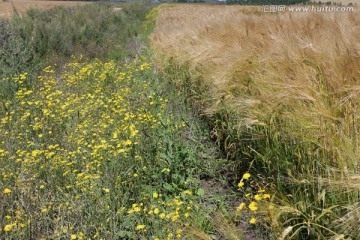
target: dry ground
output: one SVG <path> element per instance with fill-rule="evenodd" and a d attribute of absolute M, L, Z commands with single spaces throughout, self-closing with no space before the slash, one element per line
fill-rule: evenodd
<path fill-rule="evenodd" d="M 25 13 L 28 9 L 35 8 L 47 9 L 52 8 L 58 6 L 73 6 L 81 4 L 86 4 L 86 2 L 66 1 L 44 1 L 38 0 L 40 1 L 32 0 L 0 0 L 0 17 L 4 17 L 7 18 L 11 16 L 14 12 L 14 8 L 21 13 Z"/>

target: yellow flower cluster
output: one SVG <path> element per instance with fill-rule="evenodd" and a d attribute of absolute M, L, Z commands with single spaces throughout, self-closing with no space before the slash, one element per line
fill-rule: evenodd
<path fill-rule="evenodd" d="M 245 194 L 245 199 L 248 204 L 244 202 L 242 202 L 237 206 L 236 211 L 236 216 L 238 216 L 241 210 L 242 212 L 247 206 L 249 210 L 249 214 L 254 215 L 256 213 L 262 214 L 258 212 L 258 211 L 260 207 L 262 208 L 265 206 L 272 206 L 270 202 L 266 200 L 270 200 L 271 196 L 268 192 L 267 194 L 264 189 L 259 189 L 256 194 L 250 193 Z M 245 173 L 241 179 L 238 184 L 239 189 L 243 188 L 245 184 L 245 180 L 246 180 L 250 179 L 251 175 L 249 172 Z M 258 221 L 257 220 L 255 216 L 252 216 L 250 220 L 249 221 L 250 224 L 254 224 Z"/>
<path fill-rule="evenodd" d="M 160 226 L 164 229 L 166 225 L 167 233 L 180 239 L 182 235 L 182 229 L 177 228 L 177 224 L 184 225 L 188 225 L 189 219 L 191 215 L 192 208 L 193 202 L 188 200 L 183 196 L 177 196 L 167 201 L 165 201 L 157 197 L 156 196 L 156 201 L 151 202 L 151 204 L 147 203 L 134 203 L 131 208 L 127 210 L 127 214 L 126 218 L 130 219 L 132 222 L 136 223 L 140 219 L 146 219 L 153 227 Z M 141 222 L 135 227 L 138 230 L 146 231 L 149 226 Z M 154 194 L 159 197 L 162 194 Z"/>
<path fill-rule="evenodd" d="M 99 60 L 88 63 L 77 60 L 66 65 L 61 73 L 57 74 L 54 67 L 46 67 L 37 80 L 31 79 L 25 73 L 11 80 L 18 85 L 14 98 L 4 101 L 0 115 L 0 172 L 1 190 L 4 197 L 0 199 L 0 206 L 12 220 L 0 219 L 0 225 L 4 226 L 1 231 L 24 238 L 30 222 L 34 221 L 47 228 L 47 224 L 54 224 L 54 238 L 82 239 L 85 233 L 77 232 L 68 226 L 68 218 L 77 219 L 78 214 L 87 214 L 87 206 L 94 207 L 94 213 L 106 215 L 118 211 L 117 200 L 126 189 L 133 189 L 139 182 L 147 179 L 146 161 L 138 154 L 137 149 L 148 136 L 152 129 L 165 126 L 172 121 L 171 115 L 165 112 L 168 100 L 161 97 L 145 79 L 152 71 L 152 65 L 140 56 L 133 61 L 123 65 L 111 61 L 105 63 Z M 173 222 L 191 215 L 184 201 L 174 197 L 170 202 L 146 207 L 134 204 L 130 209 L 122 211 L 122 215 L 150 215 Z M 147 223 L 138 223 L 133 229 L 147 230 Z M 97 225 L 93 227 L 96 236 L 103 227 Z M 161 195 L 154 191 L 153 198 L 161 201 Z M 183 127 L 184 123 L 179 123 L 176 127 Z M 124 169 L 120 173 L 117 169 Z"/>

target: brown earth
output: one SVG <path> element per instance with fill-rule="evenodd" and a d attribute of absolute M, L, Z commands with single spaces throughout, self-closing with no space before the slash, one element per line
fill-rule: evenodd
<path fill-rule="evenodd" d="M 87 4 L 87 2 L 69 1 L 47 1 L 37 0 L 39 1 L 33 0 L 0 0 L 0 17 L 9 18 L 16 11 L 17 11 L 21 14 L 32 8 L 49 9 L 58 6 L 74 6 L 82 4 Z"/>

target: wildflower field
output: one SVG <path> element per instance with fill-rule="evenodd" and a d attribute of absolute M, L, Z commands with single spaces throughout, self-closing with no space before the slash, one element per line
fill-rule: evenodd
<path fill-rule="evenodd" d="M 172 199 L 162 197 L 162 189 L 158 186 L 167 183 L 179 166 L 172 166 L 170 157 L 166 155 L 174 146 L 170 143 L 166 146 L 156 146 L 161 139 L 158 130 L 166 127 L 168 134 L 173 134 L 185 125 L 184 121 L 175 121 L 174 116 L 166 112 L 167 102 L 154 87 L 152 68 L 151 64 L 141 57 L 122 66 L 113 62 L 104 62 L 97 60 L 90 63 L 75 61 L 65 65 L 60 76 L 50 67 L 45 68 L 35 83 L 30 86 L 25 72 L 17 78 L 6 79 L 16 84 L 18 88 L 13 99 L 4 102 L 1 118 L 1 172 L 3 192 L 1 204 L 5 234 L 22 238 L 35 237 L 33 231 L 39 232 L 44 237 L 51 233 L 52 238 L 61 237 L 73 237 L 84 238 L 100 236 L 108 238 L 153 234 L 151 225 L 158 224 L 156 220 L 167 217 L 171 222 L 188 217 L 191 211 L 191 205 L 186 196 L 193 193 L 187 189 L 185 168 L 182 176 L 177 176 L 169 187 L 176 186 L 173 191 L 184 195 Z M 144 152 L 144 146 L 148 144 L 153 145 L 152 152 Z M 190 166 L 185 155 L 182 164 Z M 162 158 L 163 163 L 156 162 Z M 103 225 L 111 225 L 110 229 Z"/>
<path fill-rule="evenodd" d="M 359 19 L 355 13 L 321 15 L 310 13 L 302 15 L 259 13 L 257 6 L 246 7 L 219 5 L 164 4 L 159 6 L 144 2 L 130 3 L 91 3 L 74 7 L 58 7 L 48 10 L 31 9 L 24 15 L 15 14 L 9 19 L 0 18 L 0 239 L 253 239 L 359 239 L 359 142 L 358 85 L 359 47 L 357 43 Z"/>
<path fill-rule="evenodd" d="M 215 174 L 217 165 L 210 162 L 216 153 L 209 153 L 206 127 L 199 120 L 195 111 L 190 111 L 190 104 L 184 95 L 159 76 L 151 58 L 146 41 L 146 35 L 151 29 L 157 10 L 147 13 L 151 6 L 127 5 L 121 13 L 112 11 L 112 5 L 90 5 L 73 8 L 56 8 L 50 11 L 31 10 L 26 17 L 2 21 L 2 40 L 4 44 L 18 50 L 26 65 L 15 59 L 9 62 L 7 56 L 11 55 L 11 48 L 3 48 L 0 62 L 3 67 L 1 72 L 0 151 L 0 239 L 190 239 L 197 234 L 212 231 L 212 224 L 203 210 L 204 191 L 199 183 L 199 175 Z M 66 32 L 73 35 L 71 42 L 67 39 L 59 43 L 53 42 L 60 29 L 54 19 L 71 22 L 73 18 L 81 18 L 86 28 L 91 29 L 93 11 L 98 13 L 97 22 L 104 19 L 102 29 L 92 30 L 93 37 L 81 37 L 87 30 Z M 113 23 L 125 30 L 118 36 L 113 36 Z M 71 50 L 71 44 L 79 44 L 75 51 Z M 122 42 L 113 45 L 112 38 Z M 117 45 L 120 52 L 113 52 Z M 70 25 L 74 30 L 79 26 Z M 31 33 L 29 38 L 24 32 Z M 48 31 L 42 36 L 41 31 Z"/>

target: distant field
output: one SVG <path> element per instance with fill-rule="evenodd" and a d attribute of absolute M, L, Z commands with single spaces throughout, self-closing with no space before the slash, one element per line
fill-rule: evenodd
<path fill-rule="evenodd" d="M 0 17 L 6 17 L 6 18 L 10 16 L 14 13 L 14 8 L 21 13 L 25 12 L 26 11 L 31 8 L 35 8 L 48 9 L 58 6 L 73 6 L 81 4 L 87 4 L 86 2 L 68 1 L 44 1 L 22 0 L 18 0 L 8 1 L 0 0 Z"/>

